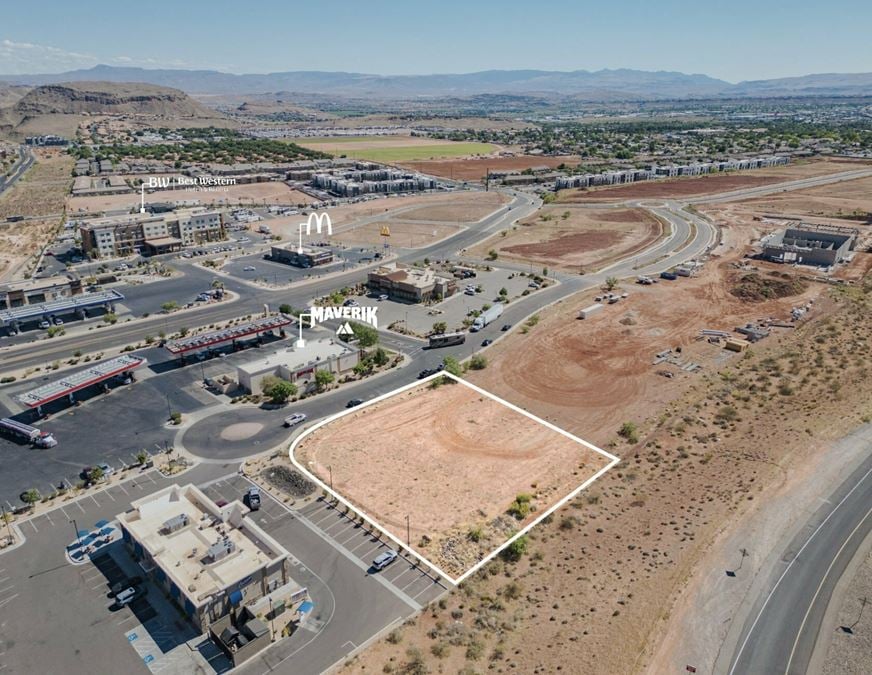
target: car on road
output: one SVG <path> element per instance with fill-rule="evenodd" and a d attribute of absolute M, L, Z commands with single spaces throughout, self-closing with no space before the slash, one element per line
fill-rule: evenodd
<path fill-rule="evenodd" d="M 398 553 L 392 549 L 388 549 L 376 557 L 373 561 L 372 565 L 378 572 L 384 569 L 398 558 Z"/>
<path fill-rule="evenodd" d="M 248 272 L 256 271 L 256 267 L 249 265 L 248 265 L 243 268 L 243 271 Z"/>
<path fill-rule="evenodd" d="M 504 331 L 508 331 L 512 328 L 512 324 L 505 324 L 501 327 L 501 331 L 506 332 Z"/>
<path fill-rule="evenodd" d="M 283 423 L 284 427 L 292 427 L 297 425 L 303 422 L 307 419 L 307 415 L 303 413 L 295 413 L 285 418 Z"/>
<path fill-rule="evenodd" d="M 490 339 L 484 339 L 481 344 L 482 347 L 486 347 L 490 345 L 493 341 Z"/>
<path fill-rule="evenodd" d="M 193 256 L 193 254 L 189 251 L 184 251 L 186 252 L 182 253 L 181 257 L 188 259 L 192 258 Z"/>
<path fill-rule="evenodd" d="M 145 589 L 140 586 L 133 586 L 125 589 L 116 594 L 115 597 L 116 602 L 119 606 L 123 606 L 129 604 L 136 598 L 145 593 Z"/>
<path fill-rule="evenodd" d="M 418 379 L 423 379 L 437 372 L 435 369 L 425 369 L 421 371 L 420 372 L 418 376 Z"/>
<path fill-rule="evenodd" d="M 363 399 L 355 398 L 356 399 L 352 399 L 346 404 L 346 408 L 352 408 L 360 405 L 364 402 Z"/>
<path fill-rule="evenodd" d="M 134 588 L 142 584 L 144 580 L 141 576 L 132 576 L 112 584 L 110 590 L 112 595 L 116 596 L 126 589 Z"/>
<path fill-rule="evenodd" d="M 259 488 L 255 487 L 250 487 L 245 496 L 245 500 L 250 510 L 255 511 L 259 510 L 261 505 L 261 496 Z"/>

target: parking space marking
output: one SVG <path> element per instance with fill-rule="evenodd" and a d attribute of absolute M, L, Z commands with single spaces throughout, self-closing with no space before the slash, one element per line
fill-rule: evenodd
<path fill-rule="evenodd" d="M 14 599 L 18 597 L 20 595 L 17 593 L 1 601 L 0 602 L 0 607 L 2 607 L 9 602 Z"/>
<path fill-rule="evenodd" d="M 74 503 L 82 512 L 84 514 L 86 513 L 83 507 L 81 506 L 80 501 L 81 500 L 76 500 Z"/>
<path fill-rule="evenodd" d="M 29 523 L 34 530 L 34 531 L 38 533 L 39 530 L 38 529 L 35 525 L 32 519 L 25 522 L 27 522 Z"/>
<path fill-rule="evenodd" d="M 442 588 L 440 584 L 433 582 L 425 587 L 422 591 L 411 597 L 416 601 L 420 596 L 429 591 L 435 586 L 438 588 Z M 441 595 L 441 590 L 440 593 Z"/>
<path fill-rule="evenodd" d="M 67 520 L 71 520 L 69 516 L 62 506 L 60 506 L 59 509 L 63 513 Z"/>
<path fill-rule="evenodd" d="M 125 493 L 125 495 L 129 495 L 123 484 L 124 483 L 119 483 L 117 486 L 119 489 Z"/>
<path fill-rule="evenodd" d="M 353 521 L 348 521 L 345 528 L 342 529 L 331 535 L 339 541 L 339 537 L 346 533 L 349 529 L 353 530 L 356 523 Z"/>
<path fill-rule="evenodd" d="M 100 504 L 96 499 L 93 494 L 88 496 L 90 496 L 90 497 L 99 508 Z M 83 511 L 84 513 L 84 510 Z"/>
<path fill-rule="evenodd" d="M 117 501 L 111 494 L 111 490 L 106 490 L 101 493 L 102 494 L 104 494 L 110 498 L 113 502 L 116 501 Z"/>
<path fill-rule="evenodd" d="M 4 593 L 13 589 L 14 589 L 15 585 L 11 585 L 4 588 L 0 589 L 0 594 Z"/>
<path fill-rule="evenodd" d="M 54 524 L 50 517 L 49 512 L 46 512 L 44 515 L 45 517 L 51 525 L 52 526 L 54 526 Z"/>

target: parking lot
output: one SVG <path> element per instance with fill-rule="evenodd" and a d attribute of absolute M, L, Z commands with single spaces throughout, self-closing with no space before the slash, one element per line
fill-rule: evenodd
<path fill-rule="evenodd" d="M 378 572 L 372 569 L 372 560 L 392 544 L 385 537 L 362 526 L 345 515 L 331 503 L 320 499 L 299 509 L 290 509 L 264 492 L 261 509 L 250 516 L 269 533 L 292 550 L 293 541 L 282 541 L 280 525 L 284 520 L 299 520 L 330 541 L 369 575 L 377 577 L 391 586 L 393 592 L 411 604 L 422 607 L 440 596 L 451 586 L 436 573 L 412 557 L 402 555 L 385 570 Z M 253 483 L 241 475 L 208 486 L 204 491 L 213 499 L 241 500 Z"/>
<path fill-rule="evenodd" d="M 265 259 L 261 253 L 238 257 L 223 265 L 221 271 L 235 278 L 253 282 L 258 281 L 277 285 L 309 279 L 335 272 L 345 271 L 364 264 L 372 264 L 378 249 L 372 248 L 330 247 L 334 254 L 334 259 L 332 263 L 311 268 L 302 268 Z"/>
<path fill-rule="evenodd" d="M 410 304 L 389 300 L 383 301 L 367 300 L 367 303 L 377 302 L 378 306 L 379 326 L 386 327 L 397 322 L 401 325 L 407 321 L 410 330 L 419 335 L 430 333 L 435 322 L 445 322 L 447 326 L 447 333 L 463 329 L 463 321 L 471 310 L 481 310 L 485 304 L 493 304 L 499 300 L 499 290 L 506 288 L 509 299 L 519 297 L 526 289 L 532 293 L 536 290 L 530 286 L 531 280 L 528 276 L 521 276 L 514 270 L 494 268 L 490 271 L 479 271 L 475 278 L 457 280 L 458 290 L 454 295 L 435 305 Z M 476 287 L 480 286 L 482 290 L 472 295 L 463 292 L 468 284 Z"/>

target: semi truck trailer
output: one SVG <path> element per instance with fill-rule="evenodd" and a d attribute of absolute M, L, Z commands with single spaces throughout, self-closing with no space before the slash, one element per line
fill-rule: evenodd
<path fill-rule="evenodd" d="M 500 317 L 503 312 L 504 306 L 500 303 L 495 303 L 495 304 L 475 318 L 470 331 L 476 332 L 482 329 L 499 317 Z"/>
<path fill-rule="evenodd" d="M 51 448 L 56 446 L 58 442 L 50 432 L 43 432 L 36 428 L 26 424 L 7 418 L 2 418 L 0 421 L 0 430 L 9 435 L 26 440 L 31 443 L 36 447 L 43 448 Z"/>

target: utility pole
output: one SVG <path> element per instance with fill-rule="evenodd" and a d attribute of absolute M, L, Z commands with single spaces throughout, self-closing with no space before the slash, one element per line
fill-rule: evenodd
<path fill-rule="evenodd" d="M 11 544 L 14 538 L 12 533 L 11 528 L 9 517 L 7 514 L 4 506 L 0 505 L 0 512 L 2 512 L 2 516 L 3 520 L 6 524 L 9 535 L 9 543 Z"/>
<path fill-rule="evenodd" d="M 75 519 L 71 519 L 70 522 L 74 525 L 74 529 L 76 533 L 76 540 L 79 548 L 81 548 L 81 540 L 79 536 L 79 530 Z"/>
<path fill-rule="evenodd" d="M 407 513 L 406 517 L 407 533 L 407 546 L 411 547 L 410 538 L 410 517 Z"/>
<path fill-rule="evenodd" d="M 333 480 L 332 465 L 328 465 L 329 474 L 329 478 L 331 491 L 334 489 L 333 486 Z"/>

